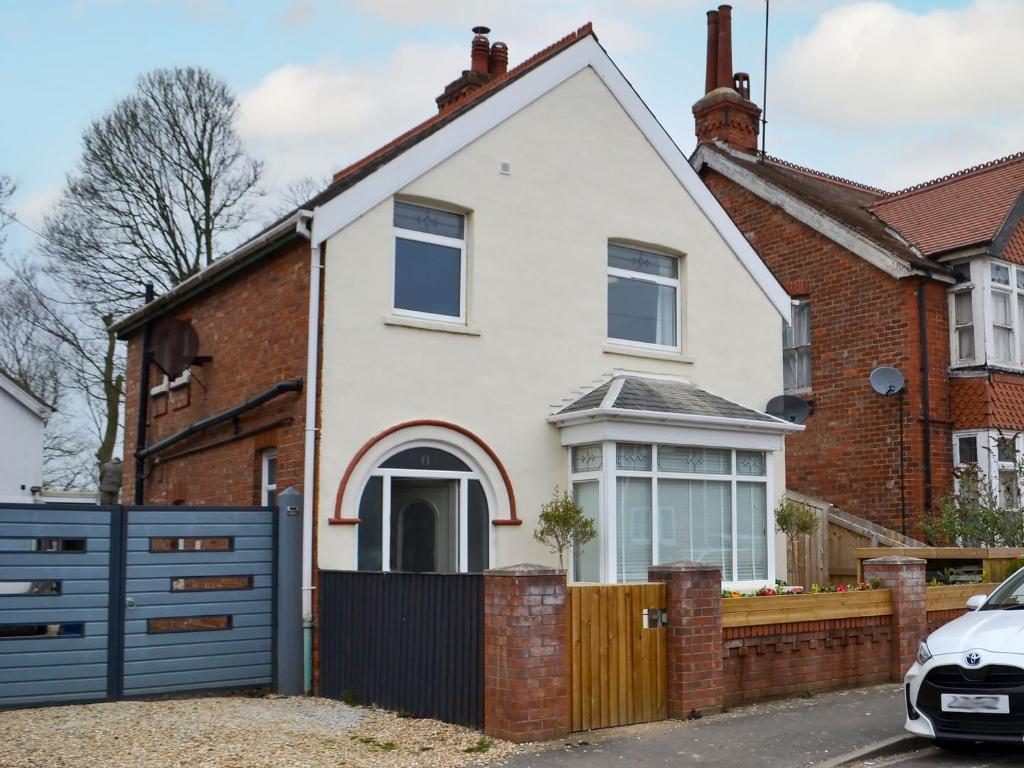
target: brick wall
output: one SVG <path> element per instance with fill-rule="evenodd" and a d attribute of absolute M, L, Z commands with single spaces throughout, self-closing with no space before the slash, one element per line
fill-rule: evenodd
<path fill-rule="evenodd" d="M 731 628 L 724 630 L 722 651 L 726 705 L 731 706 L 782 697 L 793 697 L 832 689 L 847 688 L 886 682 L 890 676 L 891 619 L 889 615 Z"/>
<path fill-rule="evenodd" d="M 960 617 L 969 612 L 966 608 L 958 608 L 944 610 L 928 611 L 926 621 L 926 634 L 930 634 L 943 625 Z"/>
<path fill-rule="evenodd" d="M 873 369 L 883 364 L 900 368 L 907 380 L 903 424 L 905 432 L 905 487 L 909 535 L 919 535 L 925 500 L 923 464 L 924 453 L 917 301 L 918 278 L 897 280 L 718 173 L 706 169 L 701 176 L 746 237 L 785 288 L 794 296 L 808 296 L 811 304 L 812 401 L 815 413 L 807 420 L 805 432 L 787 437 L 787 487 L 824 499 L 849 512 L 900 531 L 899 429 L 898 398 L 878 396 L 870 387 L 867 378 Z M 933 501 L 952 489 L 949 380 L 948 308 L 945 287 L 929 283 L 926 289 L 929 381 L 932 423 Z"/>
<path fill-rule="evenodd" d="M 485 571 L 484 623 L 485 731 L 490 736 L 521 742 L 559 738 L 568 733 L 570 723 L 569 626 L 567 590 L 564 571 L 529 564 Z"/>
<path fill-rule="evenodd" d="M 170 316 L 190 320 L 199 334 L 201 355 L 213 357 L 210 363 L 193 367 L 193 380 L 183 388 L 150 398 L 146 444 L 152 445 L 192 423 L 239 404 L 279 382 L 291 378 L 306 378 L 309 242 L 300 238 L 283 245 L 277 251 L 170 312 Z M 160 453 L 161 463 L 147 462 L 149 475 L 145 485 L 145 503 L 250 505 L 261 501 L 261 451 L 277 449 L 277 488 L 293 486 L 302 491 L 303 474 L 305 393 L 286 393 L 243 415 L 233 424 L 228 422 L 195 435 Z M 137 331 L 128 339 L 124 457 L 126 466 L 123 499 L 130 502 L 134 493 L 134 465 L 142 331 Z M 175 454 L 222 440 L 222 444 L 175 458 Z M 163 375 L 154 366 L 150 374 L 152 386 L 159 384 Z M 242 439 L 231 439 L 235 433 L 262 430 Z"/>

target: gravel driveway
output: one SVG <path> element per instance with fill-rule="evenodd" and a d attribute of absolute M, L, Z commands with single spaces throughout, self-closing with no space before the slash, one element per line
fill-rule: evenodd
<path fill-rule="evenodd" d="M 0 712 L 0 765 L 4 768 L 104 768 L 111 765 L 139 768 L 319 768 L 342 766 L 347 768 L 435 766 L 449 767 L 489 763 L 515 754 L 523 749 L 507 742 L 481 740 L 480 732 L 431 720 L 400 718 L 390 712 L 348 706 L 330 699 L 232 696 L 76 705 Z"/>

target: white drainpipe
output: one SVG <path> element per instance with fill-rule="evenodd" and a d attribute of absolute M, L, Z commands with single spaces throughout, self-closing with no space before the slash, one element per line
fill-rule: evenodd
<path fill-rule="evenodd" d="M 304 438 L 304 474 L 303 487 L 304 505 L 302 539 L 302 597 L 305 692 L 310 693 L 312 686 L 312 642 L 313 620 L 312 606 L 313 540 L 313 528 L 316 512 L 314 508 L 315 446 L 317 406 L 319 331 L 319 303 L 321 280 L 321 249 L 319 243 L 313 242 L 308 224 L 302 223 L 299 230 L 311 238 L 310 281 L 308 315 L 305 429 Z M 308 221 L 312 224 L 312 213 Z"/>

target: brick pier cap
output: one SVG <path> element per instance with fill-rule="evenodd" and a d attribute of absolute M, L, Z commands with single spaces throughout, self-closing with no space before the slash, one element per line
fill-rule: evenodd
<path fill-rule="evenodd" d="M 528 563 L 524 563 L 492 569 L 484 570 L 484 576 L 509 576 L 513 577 L 522 576 L 557 576 L 566 574 L 566 570 L 552 567 Z"/>

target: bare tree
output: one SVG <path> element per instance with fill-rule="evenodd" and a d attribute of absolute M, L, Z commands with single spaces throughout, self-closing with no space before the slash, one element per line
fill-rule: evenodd
<path fill-rule="evenodd" d="M 233 95 L 224 83 L 203 69 L 188 68 L 154 71 L 139 78 L 136 91 L 87 128 L 83 136 L 83 150 L 78 171 L 70 177 L 57 209 L 46 221 L 45 232 L 59 276 L 89 298 L 121 312 L 141 296 L 143 283 L 152 282 L 158 293 L 167 290 L 212 263 L 228 236 L 247 223 L 251 203 L 258 194 L 261 164 L 247 156 L 235 129 L 238 109 Z"/>
<path fill-rule="evenodd" d="M 10 177 L 4 174 L 0 174 L 0 257 L 3 257 L 3 251 L 6 239 L 4 231 L 12 219 L 11 215 L 7 209 L 7 202 L 14 192 L 16 187 Z"/>
<path fill-rule="evenodd" d="M 115 318 L 136 308 L 148 281 L 162 293 L 209 265 L 229 244 L 225 241 L 248 222 L 252 201 L 259 196 L 260 163 L 247 156 L 236 132 L 237 103 L 226 85 L 204 69 L 156 70 L 140 78 L 135 91 L 85 130 L 80 166 L 68 179 L 62 197 L 43 225 L 46 290 L 40 290 L 38 308 L 49 335 L 73 357 L 70 367 L 89 404 L 99 445 L 94 456 L 100 466 L 115 454 L 123 393 L 124 357 L 108 327 Z"/>
<path fill-rule="evenodd" d="M 331 183 L 330 178 L 325 176 L 318 177 L 304 176 L 289 183 L 276 195 L 278 202 L 271 208 L 272 214 L 276 219 L 285 216 L 306 203 L 316 195 L 326 189 Z"/>

